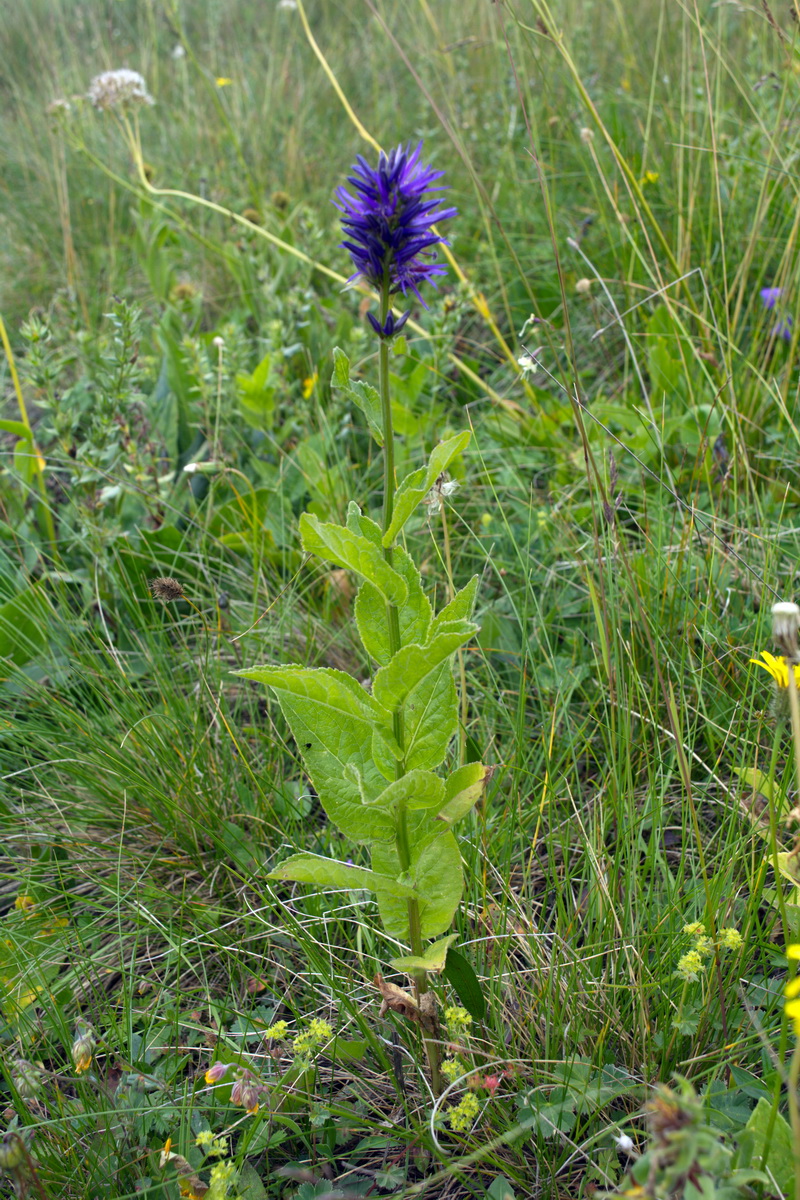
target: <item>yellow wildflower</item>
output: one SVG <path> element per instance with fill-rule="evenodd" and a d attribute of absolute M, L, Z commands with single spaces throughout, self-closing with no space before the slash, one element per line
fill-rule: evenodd
<path fill-rule="evenodd" d="M 720 930 L 718 940 L 719 948 L 729 950 L 738 950 L 743 946 L 744 940 L 740 932 L 734 927 L 728 927 Z"/>
<path fill-rule="evenodd" d="M 688 936 L 697 937 L 705 935 L 706 932 L 704 924 L 700 922 L 695 922 L 684 925 L 682 932 Z"/>
<path fill-rule="evenodd" d="M 706 936 L 700 936 L 696 938 L 694 949 L 701 957 L 705 957 L 711 954 L 713 950 L 713 943 L 711 938 Z"/>
<path fill-rule="evenodd" d="M 763 668 L 771 675 L 779 688 L 789 688 L 788 667 L 783 656 L 777 657 L 766 651 L 761 651 L 763 662 L 758 659 L 751 659 L 750 662 Z M 800 687 L 800 665 L 794 665 L 794 676 L 796 684 Z"/>
<path fill-rule="evenodd" d="M 687 982 L 697 980 L 700 972 L 705 968 L 700 953 L 696 950 L 691 950 L 685 954 L 679 959 L 676 970 L 678 974 Z"/>
<path fill-rule="evenodd" d="M 217 87 L 220 88 L 234 84 L 233 83 L 233 79 L 226 77 L 217 77 L 215 81 Z"/>
<path fill-rule="evenodd" d="M 35 907 L 35 902 L 33 898 L 26 894 L 21 894 L 16 897 L 14 905 L 16 909 L 27 913 Z"/>
<path fill-rule="evenodd" d="M 264 1031 L 263 1036 L 265 1040 L 279 1040 L 284 1038 L 288 1029 L 288 1023 L 283 1020 L 274 1023 Z"/>
<path fill-rule="evenodd" d="M 659 178 L 659 172 L 647 171 L 639 181 L 640 186 L 642 187 L 656 183 Z"/>
<path fill-rule="evenodd" d="M 302 391 L 303 399 L 308 399 L 314 391 L 318 380 L 318 372 L 314 371 L 312 375 L 306 378 L 303 383 L 303 389 Z"/>
<path fill-rule="evenodd" d="M 447 1115 L 448 1124 L 453 1132 L 466 1132 L 471 1128 L 480 1110 L 480 1104 L 474 1092 L 468 1092 L 457 1105 L 449 1109 Z"/>

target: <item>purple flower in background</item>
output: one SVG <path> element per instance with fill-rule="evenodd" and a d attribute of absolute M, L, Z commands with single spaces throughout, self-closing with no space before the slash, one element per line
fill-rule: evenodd
<path fill-rule="evenodd" d="M 774 308 L 783 294 L 783 288 L 762 288 L 759 294 L 761 297 L 761 302 L 765 308 Z"/>
<path fill-rule="evenodd" d="M 787 316 L 780 319 L 772 329 L 771 334 L 771 338 L 782 338 L 785 342 L 790 342 L 792 338 L 792 328 L 793 324 L 791 316 Z"/>
<path fill-rule="evenodd" d="M 351 279 L 361 276 L 378 290 L 388 283 L 390 292 L 412 293 L 425 305 L 418 287 L 446 273 L 446 267 L 436 263 L 433 248 L 447 241 L 431 230 L 433 225 L 458 214 L 454 207 L 445 207 L 439 194 L 445 185 L 434 186 L 444 173 L 420 165 L 422 142 L 415 149 L 400 145 L 387 155 L 381 151 L 377 167 L 373 167 L 360 155 L 347 182 L 354 188 L 354 196 L 344 186 L 338 189 L 334 203 L 343 215 L 341 221 L 346 239 L 341 245 L 349 252 L 356 269 Z M 372 321 L 381 336 L 392 336 L 376 321 Z M 392 332 L 397 333 L 402 317 L 394 324 Z"/>

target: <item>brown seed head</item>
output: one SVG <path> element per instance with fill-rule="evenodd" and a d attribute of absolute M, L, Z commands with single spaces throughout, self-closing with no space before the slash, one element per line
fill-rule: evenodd
<path fill-rule="evenodd" d="M 164 603 L 173 602 L 185 598 L 185 593 L 182 585 L 177 579 L 170 577 L 158 577 L 151 580 L 149 585 L 154 598 Z"/>

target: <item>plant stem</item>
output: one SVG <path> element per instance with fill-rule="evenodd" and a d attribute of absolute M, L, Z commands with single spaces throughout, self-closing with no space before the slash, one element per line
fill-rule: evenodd
<path fill-rule="evenodd" d="M 389 347 L 387 339 L 381 338 L 379 344 L 379 389 L 381 401 L 384 442 L 384 495 L 382 528 L 385 535 L 392 521 L 395 480 L 394 440 L 389 383 Z M 397 805 L 396 818 L 396 845 L 401 871 L 405 874 L 411 870 L 411 856 L 405 800 L 400 800 Z M 441 1079 L 439 1071 L 439 1047 L 433 1032 L 420 1020 L 420 1026 L 430 1071 L 432 1088 L 436 1096 L 441 1093 Z M 420 957 L 423 952 L 419 906 L 417 899 L 408 899 L 409 936 L 412 954 Z M 390 650 L 393 656 L 401 647 L 398 606 L 387 604 L 387 616 Z M 388 273 L 381 288 L 380 323 L 384 325 L 388 316 L 390 304 Z M 400 748 L 404 749 L 403 713 L 400 709 L 393 714 L 393 731 Z M 427 973 L 423 970 L 414 974 L 415 989 L 418 1000 L 429 991 Z M 384 557 L 389 566 L 393 566 L 393 547 L 389 546 L 384 549 Z M 406 774 L 404 757 L 396 765 L 396 779 Z"/>
<path fill-rule="evenodd" d="M 800 1145 L 800 1109 L 798 1105 L 798 1081 L 800 1077 L 800 1038 L 796 1042 L 789 1069 L 787 1081 L 787 1091 L 791 1126 L 793 1134 L 795 1160 L 794 1164 L 795 1176 L 795 1200 L 800 1200 L 800 1153 L 798 1149 Z"/>

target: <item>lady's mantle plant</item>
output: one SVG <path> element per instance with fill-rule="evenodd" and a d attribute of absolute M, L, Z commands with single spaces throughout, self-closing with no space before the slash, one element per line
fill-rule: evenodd
<path fill-rule="evenodd" d="M 384 454 L 384 496 L 382 525 L 371 520 L 351 501 L 345 526 L 323 522 L 307 512 L 300 519 L 302 549 L 361 577 L 355 612 L 359 635 L 376 668 L 370 690 L 342 671 L 293 665 L 259 667 L 241 673 L 273 688 L 327 815 L 347 837 L 370 848 L 372 870 L 308 853 L 295 854 L 273 871 L 271 878 L 374 891 L 386 932 L 409 945 L 412 953 L 391 964 L 411 975 L 435 1089 L 439 1082 L 434 1020 L 426 1019 L 427 972 L 442 969 L 453 934 L 445 937 L 461 898 L 463 885 L 461 855 L 451 827 L 473 807 L 483 788 L 487 770 L 479 763 L 466 764 L 443 776 L 439 773 L 458 725 L 457 696 L 452 674 L 452 656 L 477 630 L 471 619 L 479 579 L 475 577 L 435 615 L 412 557 L 397 542 L 407 521 L 469 440 L 467 431 L 436 445 L 427 464 L 412 472 L 396 487 L 389 382 L 389 345 L 409 316 L 391 313 L 391 295 L 411 292 L 423 303 L 419 288 L 446 271 L 435 259 L 434 247 L 444 241 L 433 225 L 457 214 L 440 199 L 442 173 L 420 165 L 421 145 L 382 153 L 375 169 L 360 156 L 349 179 L 354 194 L 340 187 L 336 199 L 355 273 L 375 289 L 380 299 L 379 315 L 368 314 L 379 341 L 379 392 L 368 384 L 351 382 L 347 356 L 335 350 L 333 383 L 364 411 L 371 431 Z"/>

